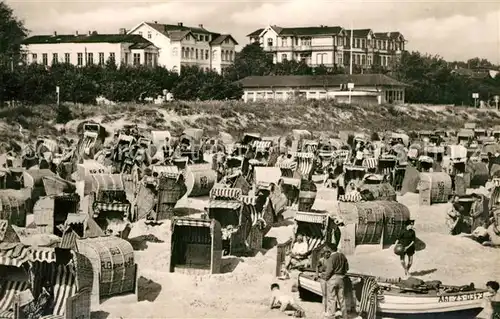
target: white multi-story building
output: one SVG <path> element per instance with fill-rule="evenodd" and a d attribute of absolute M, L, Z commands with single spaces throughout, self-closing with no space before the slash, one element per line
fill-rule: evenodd
<path fill-rule="evenodd" d="M 27 63 L 36 63 L 49 66 L 55 63 L 67 63 L 79 66 L 91 65 L 92 64 L 104 65 L 109 59 L 113 59 L 117 65 L 138 65 L 156 66 L 158 59 L 158 48 L 142 37 L 135 35 L 129 35 L 125 33 L 125 30 L 121 29 L 119 34 L 98 34 L 96 31 L 81 35 L 77 32 L 72 35 L 60 35 L 56 32 L 52 35 L 37 35 L 26 38 L 22 44 L 22 58 Z"/>
<path fill-rule="evenodd" d="M 376 33 L 369 29 L 348 30 L 338 26 L 326 26 L 322 25 L 317 27 L 288 27 L 270 26 L 259 29 L 247 35 L 251 43 L 259 42 L 264 50 L 273 54 L 275 64 L 287 60 L 305 61 L 309 66 L 316 67 L 322 65 L 329 67 L 349 67 L 352 52 L 353 65 L 360 68 L 369 68 L 375 65 L 386 68 L 390 68 L 393 61 L 399 57 L 404 50 L 406 41 L 400 32 L 386 32 Z"/>
<path fill-rule="evenodd" d="M 229 66 L 233 63 L 235 56 L 235 47 L 239 43 L 229 34 L 222 34 L 211 32 L 204 28 L 201 24 L 197 27 L 184 26 L 181 22 L 176 25 L 160 24 L 155 21 L 154 23 L 147 22 L 143 22 L 130 30 L 127 34 L 139 35 L 152 42 L 155 46 L 159 48 L 159 53 L 158 64 L 179 73 L 182 66 L 197 66 L 205 70 L 212 70 L 220 73 L 225 68 Z"/>

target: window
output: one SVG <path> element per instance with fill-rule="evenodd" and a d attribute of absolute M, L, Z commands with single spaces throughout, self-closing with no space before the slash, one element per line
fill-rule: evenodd
<path fill-rule="evenodd" d="M 208 42 L 209 42 L 209 36 L 207 35 L 205 35 L 205 41 Z"/>
<path fill-rule="evenodd" d="M 87 56 L 87 65 L 91 65 L 94 64 L 94 60 L 93 53 L 88 53 Z"/>
<path fill-rule="evenodd" d="M 153 55 L 155 54 L 151 53 L 145 53 L 146 63 L 149 66 L 153 66 Z"/>
<path fill-rule="evenodd" d="M 225 51 L 223 50 L 221 50 L 221 61 L 225 61 Z"/>
<path fill-rule="evenodd" d="M 124 58 L 124 62 L 127 66 L 129 63 L 129 53 L 125 53 Z"/>
<path fill-rule="evenodd" d="M 287 54 L 282 54 L 282 61 L 286 61 L 287 59 Z"/>
<path fill-rule="evenodd" d="M 229 56 L 229 51 L 226 51 L 225 54 L 225 61 L 230 61 Z"/>
<path fill-rule="evenodd" d="M 147 38 L 150 39 L 152 38 L 152 34 L 149 30 L 147 33 Z"/>
<path fill-rule="evenodd" d="M 234 52 L 232 51 L 230 51 L 230 61 L 234 61 Z"/>
<path fill-rule="evenodd" d="M 316 64 L 319 65 L 323 64 L 323 54 L 318 54 L 320 53 L 316 54 Z"/>
<path fill-rule="evenodd" d="M 42 64 L 44 65 L 48 65 L 48 55 L 47 53 L 43 53 L 42 56 Z"/>
<path fill-rule="evenodd" d="M 274 46 L 273 45 L 273 39 L 272 38 L 268 38 L 267 41 L 267 45 L 270 47 Z"/>
<path fill-rule="evenodd" d="M 25 63 L 27 62 L 27 56 L 29 56 L 25 53 L 22 53 L 21 56 L 21 60 L 24 64 Z"/>
<path fill-rule="evenodd" d="M 343 58 L 340 54 L 337 58 L 337 64 L 339 65 L 343 65 Z"/>
<path fill-rule="evenodd" d="M 386 50 L 387 46 L 387 41 L 382 41 L 382 49 L 385 50 Z"/>
<path fill-rule="evenodd" d="M 114 52 L 110 52 L 109 55 L 109 59 L 114 62 L 116 61 L 115 53 Z"/>
<path fill-rule="evenodd" d="M 191 48 L 191 53 L 190 51 L 191 54 L 190 55 L 191 59 L 194 59 L 195 55 L 194 48 Z"/>
<path fill-rule="evenodd" d="M 155 52 L 155 54 L 153 54 L 153 66 L 157 66 L 158 64 L 158 56 Z"/>
<path fill-rule="evenodd" d="M 295 45 L 298 45 L 299 43 L 299 39 L 297 38 L 293 39 L 295 40 Z"/>
<path fill-rule="evenodd" d="M 138 53 L 134 53 L 133 56 L 133 65 L 136 66 L 140 65 L 140 54 Z"/>
<path fill-rule="evenodd" d="M 217 52 L 218 51 L 214 50 L 212 52 L 212 58 L 213 60 L 217 60 Z"/>
<path fill-rule="evenodd" d="M 189 34 L 187 35 L 186 35 L 185 39 L 188 41 L 190 41 L 191 38 Z"/>
<path fill-rule="evenodd" d="M 77 53 L 77 64 L 78 66 L 82 66 L 83 64 L 83 53 Z"/>
<path fill-rule="evenodd" d="M 366 41 L 367 40 L 363 39 L 361 41 L 361 46 L 364 50 L 366 47 Z"/>
<path fill-rule="evenodd" d="M 305 46 L 311 46 L 311 38 L 302 38 L 301 41 L 302 45 Z"/>
<path fill-rule="evenodd" d="M 52 56 L 52 64 L 54 64 L 58 63 L 58 53 L 53 53 Z"/>
<path fill-rule="evenodd" d="M 366 56 L 363 54 L 361 57 L 361 63 L 363 66 L 366 65 Z"/>
<path fill-rule="evenodd" d="M 172 49 L 172 56 L 178 56 L 178 48 L 176 47 Z M 184 49 L 183 47 L 182 49 Z"/>
<path fill-rule="evenodd" d="M 37 54 L 32 54 L 32 61 L 33 63 L 37 63 Z"/>
<path fill-rule="evenodd" d="M 227 44 L 231 43 L 230 42 L 230 39 L 228 38 L 226 38 L 224 42 Z"/>
<path fill-rule="evenodd" d="M 183 46 L 181 49 L 181 57 L 184 58 L 185 56 L 185 49 Z"/>
<path fill-rule="evenodd" d="M 104 54 L 105 53 L 101 52 L 99 54 L 99 65 L 104 65 L 105 61 Z"/>
<path fill-rule="evenodd" d="M 64 56 L 64 61 L 66 64 L 70 64 L 71 63 L 70 58 L 70 53 L 65 53 Z"/>
<path fill-rule="evenodd" d="M 208 60 L 209 60 L 209 50 L 205 50 L 205 59 Z"/>
<path fill-rule="evenodd" d="M 369 67 L 370 66 L 373 64 L 372 57 L 371 55 L 368 55 L 367 59 Z"/>
<path fill-rule="evenodd" d="M 199 53 L 197 48 L 195 51 L 195 57 L 198 61 L 199 57 Z"/>
<path fill-rule="evenodd" d="M 355 48 L 360 48 L 360 39 L 355 39 Z"/>
<path fill-rule="evenodd" d="M 287 46 L 287 43 L 288 41 L 286 37 L 282 38 L 282 45 L 283 47 Z"/>

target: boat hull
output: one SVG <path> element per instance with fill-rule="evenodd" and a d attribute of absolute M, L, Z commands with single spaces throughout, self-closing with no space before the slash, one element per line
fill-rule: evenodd
<path fill-rule="evenodd" d="M 476 290 L 471 292 L 465 292 L 446 294 L 439 296 L 435 294 L 408 295 L 390 291 L 385 291 L 378 299 L 378 312 L 385 316 L 394 317 L 398 315 L 410 315 L 437 314 L 461 312 L 473 312 L 477 314 L 482 308 L 483 299 L 486 297 L 487 292 L 483 290 Z M 298 283 L 298 287 L 316 295 L 321 296 L 321 287 L 319 281 L 315 281 L 310 274 L 303 273 L 299 275 Z"/>

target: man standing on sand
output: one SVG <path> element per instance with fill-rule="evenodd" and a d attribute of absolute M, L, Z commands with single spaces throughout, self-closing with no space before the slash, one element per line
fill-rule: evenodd
<path fill-rule="evenodd" d="M 332 252 L 326 263 L 326 270 L 324 273 L 324 278 L 327 283 L 327 297 L 328 301 L 326 319 L 331 319 L 335 318 L 336 308 L 336 303 L 338 302 L 343 319 L 348 319 L 348 314 L 344 290 L 344 282 L 349 266 L 348 261 L 344 254 L 337 251 L 337 246 L 333 244 L 330 248 Z"/>
<path fill-rule="evenodd" d="M 324 316 L 326 316 L 328 312 L 328 296 L 327 283 L 324 277 L 327 267 L 327 262 L 332 253 L 328 246 L 325 246 L 322 251 L 322 255 L 318 262 L 318 264 L 316 268 L 316 279 L 320 281 L 321 285 L 322 295 L 323 293 L 322 298 L 323 310 Z"/>
<path fill-rule="evenodd" d="M 401 244 L 404 252 L 400 255 L 401 263 L 405 272 L 406 277 L 409 275 L 409 271 L 412 265 L 413 261 L 413 256 L 415 253 L 415 244 L 416 236 L 415 232 L 413 228 L 414 224 L 414 220 L 407 220 L 405 223 L 406 229 L 402 231 L 397 241 L 396 240 L 396 245 Z M 405 262 L 405 256 L 408 256 L 408 263 Z"/>

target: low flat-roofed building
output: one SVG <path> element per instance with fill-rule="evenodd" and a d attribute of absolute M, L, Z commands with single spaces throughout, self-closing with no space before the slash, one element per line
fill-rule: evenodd
<path fill-rule="evenodd" d="M 405 89 L 408 85 L 388 76 L 381 74 L 356 74 L 354 75 L 336 75 L 314 76 L 250 76 L 238 81 L 243 90 L 243 101 L 248 102 L 266 100 L 271 100 L 284 101 L 297 98 L 314 99 L 330 99 L 340 103 L 359 103 L 378 104 L 391 103 L 400 104 L 404 103 L 405 97 Z"/>

